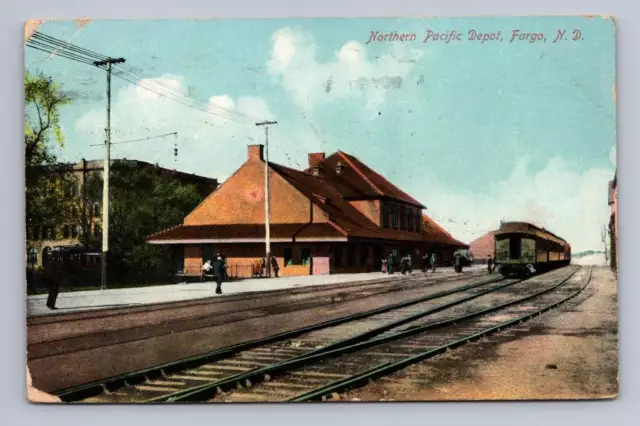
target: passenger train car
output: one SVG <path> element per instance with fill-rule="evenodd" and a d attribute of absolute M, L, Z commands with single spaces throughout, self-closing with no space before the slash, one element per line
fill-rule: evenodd
<path fill-rule="evenodd" d="M 513 274 L 525 274 L 529 275 L 550 270 L 562 266 L 569 265 L 571 258 L 571 246 L 565 240 L 543 228 L 524 222 L 504 222 L 494 234 L 495 250 L 495 263 L 500 273 L 505 276 Z"/>

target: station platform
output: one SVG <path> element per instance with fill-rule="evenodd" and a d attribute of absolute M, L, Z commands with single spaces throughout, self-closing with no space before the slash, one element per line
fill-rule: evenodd
<path fill-rule="evenodd" d="M 160 303 L 166 303 L 217 297 L 242 293 L 263 292 L 293 288 L 320 286 L 380 279 L 389 276 L 380 272 L 284 277 L 274 278 L 257 278 L 226 282 L 222 284 L 223 295 L 215 295 L 216 282 L 212 281 L 202 282 L 115 289 L 62 292 L 58 295 L 56 304 L 57 310 L 51 310 L 46 307 L 47 294 L 27 296 L 27 317 L 34 317 L 48 315 L 65 314 L 73 312 L 88 311 Z M 434 276 L 444 276 L 454 274 L 453 268 L 449 267 L 437 268 Z M 464 270 L 475 270 L 485 268 L 482 266 L 470 266 Z M 423 274 L 423 272 L 414 270 L 412 274 Z M 428 276 L 433 276 L 432 272 L 428 272 Z"/>

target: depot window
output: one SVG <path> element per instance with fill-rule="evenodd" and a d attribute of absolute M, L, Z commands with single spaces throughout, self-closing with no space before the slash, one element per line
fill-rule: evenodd
<path fill-rule="evenodd" d="M 311 249 L 309 248 L 303 248 L 301 254 L 301 264 L 305 266 L 309 266 L 310 265 L 311 257 Z"/>
<path fill-rule="evenodd" d="M 398 229 L 398 209 L 396 204 L 391 204 L 391 214 L 392 224 L 392 228 L 397 229 Z"/>
<path fill-rule="evenodd" d="M 412 232 L 413 230 L 414 232 L 414 215 L 413 210 L 410 209 L 408 213 L 408 218 L 407 216 L 408 222 L 408 231 Z"/>
<path fill-rule="evenodd" d="M 353 245 L 349 245 L 348 248 L 348 266 L 354 266 L 356 262 L 356 247 Z"/>
<path fill-rule="evenodd" d="M 293 252 L 292 248 L 284 248 L 284 266 L 291 266 L 293 263 Z"/>
<path fill-rule="evenodd" d="M 338 245 L 337 245 L 333 247 L 333 262 L 334 266 L 338 267 L 342 266 L 342 246 Z"/>
<path fill-rule="evenodd" d="M 360 261 L 361 265 L 366 265 L 369 249 L 369 247 L 365 246 L 361 246 L 360 255 Z"/>
<path fill-rule="evenodd" d="M 407 214 L 406 208 L 405 206 L 401 206 L 400 209 L 400 229 L 402 230 L 406 230 L 407 228 Z"/>

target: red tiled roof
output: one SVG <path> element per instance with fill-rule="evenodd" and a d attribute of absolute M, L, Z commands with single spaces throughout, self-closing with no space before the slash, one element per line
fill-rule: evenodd
<path fill-rule="evenodd" d="M 344 152 L 338 151 L 317 164 L 322 168 L 322 177 L 328 184 L 332 186 L 346 199 L 352 198 L 385 197 L 393 199 L 424 208 L 424 205 L 403 191 L 363 163 L 358 158 Z M 336 173 L 336 166 L 339 161 L 344 167 L 343 171 L 339 174 Z"/>
<path fill-rule="evenodd" d="M 423 215 L 423 223 L 422 232 L 426 241 L 429 242 L 459 247 L 467 248 L 468 246 L 455 238 L 441 226 L 430 217 L 426 215 Z"/>
<path fill-rule="evenodd" d="M 323 177 L 318 177 L 311 174 L 275 164 L 270 164 L 271 168 L 278 173 L 301 192 L 311 199 L 329 217 L 330 221 L 342 229 L 351 237 L 377 239 L 416 241 L 422 241 L 421 233 L 382 228 L 371 222 L 368 218 L 349 203 L 343 199 L 342 194 L 335 189 L 332 185 L 328 185 Z"/>

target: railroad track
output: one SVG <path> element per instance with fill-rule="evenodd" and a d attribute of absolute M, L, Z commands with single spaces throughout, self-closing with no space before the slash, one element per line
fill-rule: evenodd
<path fill-rule="evenodd" d="M 207 364 L 140 386 L 133 386 L 103 398 L 102 402 L 161 402 L 228 401 L 247 402 L 270 401 L 305 401 L 323 399 L 401 369 L 407 366 L 526 320 L 562 304 L 579 294 L 589 282 L 592 270 L 588 271 L 586 283 L 570 281 L 579 268 L 565 268 L 548 274 L 553 282 L 531 287 L 537 280 L 527 280 L 524 285 L 516 286 L 523 280 L 502 280 L 484 288 L 476 287 L 463 290 L 466 295 L 445 295 L 448 299 L 415 313 L 405 311 L 401 319 L 391 318 L 385 325 L 383 318 L 377 318 L 377 326 L 338 341 L 310 350 L 314 342 L 322 341 L 322 333 L 312 333 L 296 341 L 305 343 L 304 347 L 290 342 L 281 342 L 275 347 L 263 346 L 237 354 L 223 363 Z M 137 398 L 159 392 L 166 393 L 151 399 Z M 192 385 L 199 380 L 207 381 L 201 385 Z M 353 329 L 353 323 L 344 325 Z M 176 392 L 176 387 L 184 387 Z"/>
<path fill-rule="evenodd" d="M 122 375 L 56 392 L 65 401 L 76 401 L 95 396 L 102 400 L 113 400 L 121 397 L 122 393 L 133 394 L 133 400 L 144 400 L 157 395 L 159 391 L 164 394 L 168 388 L 161 385 L 166 382 L 163 378 L 169 374 L 173 377 L 183 375 L 192 368 L 214 363 L 220 366 L 220 371 L 227 376 L 250 370 L 253 365 L 241 360 L 242 364 L 224 367 L 225 361 L 244 356 L 254 348 L 291 345 L 297 347 L 289 352 L 299 354 L 316 348 L 322 342 L 326 344 L 333 343 L 340 334 L 335 334 L 336 327 L 344 325 L 341 329 L 344 337 L 356 335 L 366 329 L 373 334 L 376 323 L 392 324 L 396 318 L 403 318 L 399 313 L 421 312 L 427 307 L 434 308 L 434 301 L 443 301 L 465 291 L 472 296 L 474 291 L 478 292 L 491 283 L 504 283 L 518 280 L 505 280 L 498 275 L 488 277 L 484 275 L 481 279 L 471 276 L 465 282 L 458 275 L 445 281 L 456 280 L 463 284 L 457 287 L 374 309 L 295 329 L 264 338 L 246 342 L 217 350 L 198 356 Z M 308 335 L 316 339 L 314 346 L 302 345 L 295 338 Z M 195 383 L 185 382 L 185 389 L 194 384 L 203 384 L 204 378 L 200 377 L 195 379 Z M 216 378 L 213 374 L 203 375 L 209 383 Z M 390 317 L 384 315 L 393 311 L 398 311 Z M 266 360 L 256 360 L 259 367 Z M 441 279 L 437 284 L 444 283 Z M 425 287 L 426 292 L 431 287 Z"/>
<path fill-rule="evenodd" d="M 68 321 L 52 324 L 31 325 L 28 330 L 28 361 L 111 345 L 125 343 L 203 328 L 228 324 L 249 319 L 319 307 L 418 288 L 431 284 L 442 284 L 461 279 L 458 275 L 437 278 L 419 273 L 408 275 L 365 282 L 351 287 L 325 290 L 316 288 L 316 292 L 307 292 L 289 297 L 267 295 L 247 300 L 245 298 L 222 307 L 217 303 L 188 303 L 177 306 L 166 306 L 163 311 L 154 306 L 150 314 L 146 311 L 129 313 L 119 316 L 114 313 L 93 318 L 81 318 L 71 323 Z M 471 273 L 467 277 L 482 275 L 481 273 Z"/>
<path fill-rule="evenodd" d="M 339 400 L 342 392 L 365 385 L 374 380 L 388 375 L 421 361 L 531 319 L 570 300 L 581 292 L 589 283 L 591 275 L 590 269 L 585 280 L 577 282 L 570 280 L 577 270 L 536 291 L 529 291 L 496 304 L 480 303 L 466 305 L 464 309 L 448 311 L 431 321 L 418 321 L 408 328 L 391 330 L 375 339 L 357 344 L 313 359 L 307 358 L 300 367 L 291 369 L 286 373 L 250 388 L 236 389 L 230 393 L 218 392 L 209 399 L 215 401 L 255 402 L 260 401 L 285 401 L 296 402 L 320 400 Z M 194 395 L 185 399 L 198 397 Z"/>

